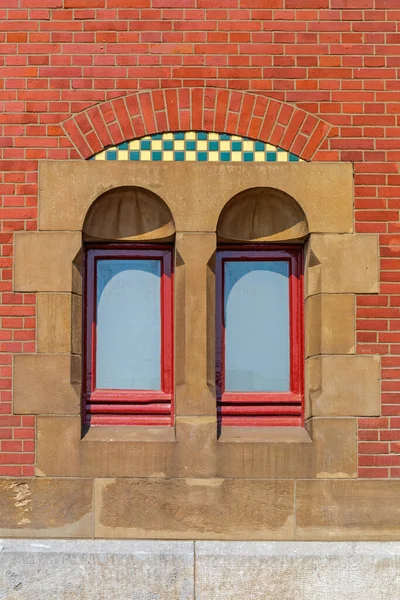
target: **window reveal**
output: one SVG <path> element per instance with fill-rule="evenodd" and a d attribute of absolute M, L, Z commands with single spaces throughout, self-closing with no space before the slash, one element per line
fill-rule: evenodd
<path fill-rule="evenodd" d="M 288 248 L 244 247 L 239 249 L 231 247 L 217 251 L 217 390 L 219 420 L 224 425 L 301 425 L 303 417 L 303 343 L 302 336 L 303 308 L 302 295 L 301 248 L 294 247 Z"/>
<path fill-rule="evenodd" d="M 111 424 L 140 425 L 170 425 L 172 421 L 173 380 L 172 359 L 172 255 L 170 249 L 157 247 L 108 246 L 88 248 L 86 254 L 86 328 L 85 381 L 85 423 L 93 425 Z"/>

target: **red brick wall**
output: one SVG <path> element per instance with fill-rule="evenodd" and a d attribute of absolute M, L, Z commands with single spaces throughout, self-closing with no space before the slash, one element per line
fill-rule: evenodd
<path fill-rule="evenodd" d="M 77 142 L 76 122 L 92 147 L 105 145 L 92 121 L 100 114 L 114 142 L 130 127 L 108 111 L 111 103 L 68 122 L 65 131 L 60 124 L 72 116 L 106 101 L 139 91 L 175 88 L 207 88 L 206 96 L 181 92 L 178 124 L 184 128 L 201 124 L 207 130 L 216 125 L 218 104 L 211 88 L 252 91 L 267 98 L 282 101 L 303 110 L 294 112 L 287 104 L 269 102 L 269 109 L 278 106 L 268 140 L 281 144 L 290 126 L 293 130 L 284 142 L 303 153 L 313 133 L 318 137 L 319 149 L 309 144 L 311 160 L 350 161 L 354 163 L 356 224 L 357 232 L 380 234 L 381 270 L 381 294 L 358 299 L 358 353 L 382 354 L 382 417 L 359 419 L 359 477 L 400 477 L 400 177 L 398 165 L 400 158 L 400 0 L 220 0 L 9 0 L 3 0 L 0 5 L 0 62 L 3 79 L 0 83 L 0 219 L 1 317 L 0 342 L 0 475 L 33 475 L 34 456 L 34 417 L 12 416 L 12 352 L 35 352 L 35 295 L 12 293 L 13 231 L 36 229 L 37 160 L 79 158 L 85 147 L 75 147 L 69 135 Z M 230 94 L 230 120 L 248 112 L 258 117 L 250 97 Z M 160 107 L 157 116 L 150 116 L 156 129 L 174 124 L 174 111 L 167 112 Z M 153 95 L 152 111 L 158 101 L 166 102 L 167 95 Z M 331 130 L 318 120 L 303 114 L 304 110 L 332 126 Z M 232 99 L 241 97 L 238 108 Z M 142 104 L 138 114 L 145 116 Z"/>

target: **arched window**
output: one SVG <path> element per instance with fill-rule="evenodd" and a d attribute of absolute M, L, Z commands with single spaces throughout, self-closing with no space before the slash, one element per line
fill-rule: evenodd
<path fill-rule="evenodd" d="M 223 425 L 303 425 L 303 376 L 304 366 L 303 337 L 303 261 L 302 242 L 308 234 L 308 225 L 304 212 L 296 201 L 286 193 L 270 188 L 254 188 L 240 193 L 230 200 L 221 213 L 217 228 L 218 242 L 216 277 L 217 286 L 216 321 L 217 338 L 216 361 L 216 378 L 219 421 Z"/>
<path fill-rule="evenodd" d="M 173 389 L 173 275 L 172 264 L 174 225 L 169 209 L 156 194 L 139 187 L 116 188 L 100 196 L 89 209 L 83 227 L 85 246 L 85 335 L 84 420 L 86 425 L 139 425 L 170 425 L 172 421 Z"/>

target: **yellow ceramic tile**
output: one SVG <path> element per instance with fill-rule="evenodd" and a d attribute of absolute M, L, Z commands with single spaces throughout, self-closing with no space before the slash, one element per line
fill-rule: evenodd
<path fill-rule="evenodd" d="M 195 140 L 196 138 L 196 132 L 190 131 L 185 133 L 185 139 L 188 140 Z"/>
<path fill-rule="evenodd" d="M 242 160 L 242 153 L 240 152 L 232 152 L 231 157 L 232 162 L 241 162 Z"/>
<path fill-rule="evenodd" d="M 151 152 L 149 151 L 141 151 L 140 154 L 140 160 L 147 161 L 151 160 Z"/>
<path fill-rule="evenodd" d="M 132 150 L 139 150 L 140 148 L 140 140 L 133 140 L 129 142 L 129 149 Z"/>
<path fill-rule="evenodd" d="M 231 142 L 226 140 L 222 140 L 224 141 L 220 141 L 220 150 L 223 151 L 229 151 L 231 148 Z"/>
<path fill-rule="evenodd" d="M 287 162 L 288 160 L 288 153 L 286 152 L 277 152 L 277 161 L 280 162 Z"/>
<path fill-rule="evenodd" d="M 210 151 L 208 155 L 210 163 L 211 162 L 218 162 L 219 160 L 219 152 L 217 151 Z"/>
<path fill-rule="evenodd" d="M 209 133 L 208 135 L 208 139 L 211 140 L 218 140 L 219 138 L 219 134 L 217 133 Z"/>
<path fill-rule="evenodd" d="M 254 161 L 257 162 L 264 162 L 265 160 L 265 153 L 260 151 L 258 151 L 254 153 Z"/>
<path fill-rule="evenodd" d="M 185 157 L 186 161 L 196 161 L 196 152 L 194 151 L 188 151 L 185 153 Z"/>
<path fill-rule="evenodd" d="M 184 140 L 174 140 L 174 150 L 177 151 L 181 151 L 185 149 L 185 145 Z"/>
<path fill-rule="evenodd" d="M 197 143 L 197 150 L 200 151 L 206 151 L 208 148 L 208 142 L 205 140 L 199 140 Z"/>
<path fill-rule="evenodd" d="M 154 151 L 158 151 L 162 150 L 162 140 L 153 140 L 152 143 L 152 150 Z"/>
<path fill-rule="evenodd" d="M 254 149 L 254 142 L 252 141 L 244 141 L 243 144 L 243 150 L 248 151 L 253 151 Z"/>
<path fill-rule="evenodd" d="M 117 160 L 129 160 L 129 154 L 127 150 L 119 150 L 117 154 Z"/>
<path fill-rule="evenodd" d="M 164 151 L 162 155 L 162 160 L 165 161 L 173 161 L 174 159 L 174 155 L 173 151 Z"/>

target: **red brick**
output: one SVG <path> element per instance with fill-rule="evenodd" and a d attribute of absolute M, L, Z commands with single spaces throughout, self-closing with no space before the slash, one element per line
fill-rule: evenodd
<path fill-rule="evenodd" d="M 360 467 L 358 470 L 358 474 L 360 478 L 382 478 L 387 479 L 389 475 L 389 469 L 385 468 Z"/>
<path fill-rule="evenodd" d="M 284 7 L 288 9 L 324 9 L 329 8 L 329 0 L 285 0 Z"/>
<path fill-rule="evenodd" d="M 364 454 L 385 454 L 389 453 L 389 444 L 381 442 L 359 442 L 358 447 L 359 453 Z"/>

